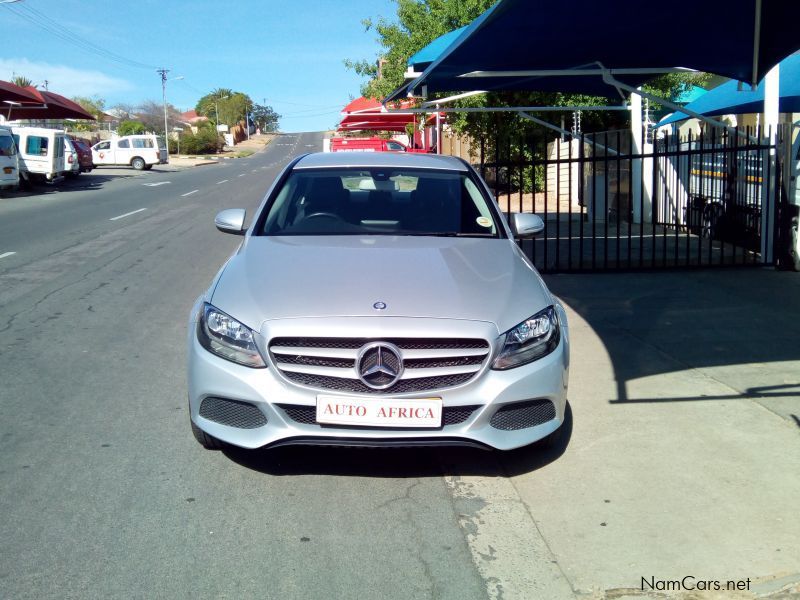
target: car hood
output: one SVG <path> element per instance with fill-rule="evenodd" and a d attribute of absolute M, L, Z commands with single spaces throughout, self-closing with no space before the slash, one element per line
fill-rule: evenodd
<path fill-rule="evenodd" d="M 544 283 L 513 242 L 503 239 L 389 236 L 265 237 L 247 237 L 238 252 L 228 262 L 212 294 L 211 303 L 257 331 L 266 320 L 307 317 L 382 316 L 472 320 L 495 323 L 500 334 L 554 302 Z M 386 309 L 376 310 L 373 304 L 384 302 Z"/>

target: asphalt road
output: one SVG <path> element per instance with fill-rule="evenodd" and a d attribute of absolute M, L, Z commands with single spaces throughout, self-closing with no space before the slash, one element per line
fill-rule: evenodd
<path fill-rule="evenodd" d="M 535 533 L 535 527 L 499 474 L 529 470 L 549 459 L 532 452 L 510 454 L 500 466 L 495 455 L 475 450 L 378 450 L 291 448 L 254 452 L 205 452 L 190 434 L 186 402 L 185 359 L 186 320 L 192 304 L 236 246 L 239 239 L 216 232 L 212 216 L 223 208 L 244 207 L 251 216 L 280 167 L 298 153 L 321 149 L 320 133 L 277 137 L 267 149 L 249 158 L 178 171 L 163 169 L 137 174 L 123 169 L 101 169 L 45 193 L 0 199 L 0 598 L 479 598 L 502 595 L 496 575 L 506 569 L 563 591 L 542 544 L 526 540 L 525 566 L 493 560 L 494 548 Z M 499 508 L 495 521 L 474 517 L 496 494 Z"/>

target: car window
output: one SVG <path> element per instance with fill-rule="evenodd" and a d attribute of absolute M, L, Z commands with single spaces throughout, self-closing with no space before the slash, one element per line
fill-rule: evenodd
<path fill-rule="evenodd" d="M 2 135 L 0 138 L 0 156 L 12 156 L 16 155 L 16 145 L 13 138 L 9 135 Z"/>
<path fill-rule="evenodd" d="M 389 150 L 396 151 L 404 151 L 405 149 L 402 145 L 396 142 L 387 142 L 387 147 Z"/>
<path fill-rule="evenodd" d="M 366 234 L 498 237 L 500 231 L 496 214 L 479 188 L 465 172 L 382 168 L 360 169 L 342 169 L 297 170 L 288 177 L 269 203 L 256 231 L 266 235 L 362 235 Z"/>
<path fill-rule="evenodd" d="M 138 148 L 153 148 L 154 146 L 153 140 L 149 138 L 140 138 L 133 140 L 133 147 Z"/>
<path fill-rule="evenodd" d="M 110 149 L 110 142 L 106 141 L 107 142 L 102 142 L 98 144 L 93 148 L 98 151 L 102 150 L 106 150 Z"/>
<path fill-rule="evenodd" d="M 46 137 L 30 135 L 26 141 L 25 153 L 29 155 L 37 155 L 46 156 L 47 154 L 49 141 Z"/>
<path fill-rule="evenodd" d="M 125 149 L 130 148 L 130 144 L 129 140 L 119 140 L 117 143 L 117 147 L 120 148 Z"/>

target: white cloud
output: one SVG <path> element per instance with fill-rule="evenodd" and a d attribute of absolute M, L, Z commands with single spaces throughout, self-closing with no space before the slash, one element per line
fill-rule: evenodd
<path fill-rule="evenodd" d="M 41 88 L 44 81 L 47 80 L 49 90 L 67 97 L 78 96 L 94 96 L 107 97 L 112 94 L 134 89 L 133 85 L 126 80 L 114 78 L 95 70 L 81 70 L 62 65 L 58 65 L 42 62 L 35 62 L 22 58 L 0 58 L 0 80 L 10 80 L 13 74 L 26 77 L 34 82 L 36 86 Z"/>

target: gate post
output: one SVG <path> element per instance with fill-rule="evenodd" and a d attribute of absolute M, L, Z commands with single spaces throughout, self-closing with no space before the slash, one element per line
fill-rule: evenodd
<path fill-rule="evenodd" d="M 633 208 L 633 222 L 639 224 L 652 221 L 652 210 L 651 206 L 653 173 L 653 162 L 651 157 L 646 159 L 631 157 L 632 204 Z M 632 92 L 630 97 L 631 117 L 631 155 L 643 155 L 648 148 L 652 154 L 652 145 L 643 142 L 642 100 L 640 95 Z"/>
<path fill-rule="evenodd" d="M 762 163 L 761 216 L 761 260 L 763 264 L 773 264 L 775 258 L 774 254 L 775 238 L 775 214 L 778 206 L 775 181 L 777 174 L 776 170 L 777 156 L 776 148 L 779 113 L 779 66 L 775 65 L 766 75 L 764 79 L 764 127 L 767 131 L 769 148 L 764 154 L 765 161 Z"/>

